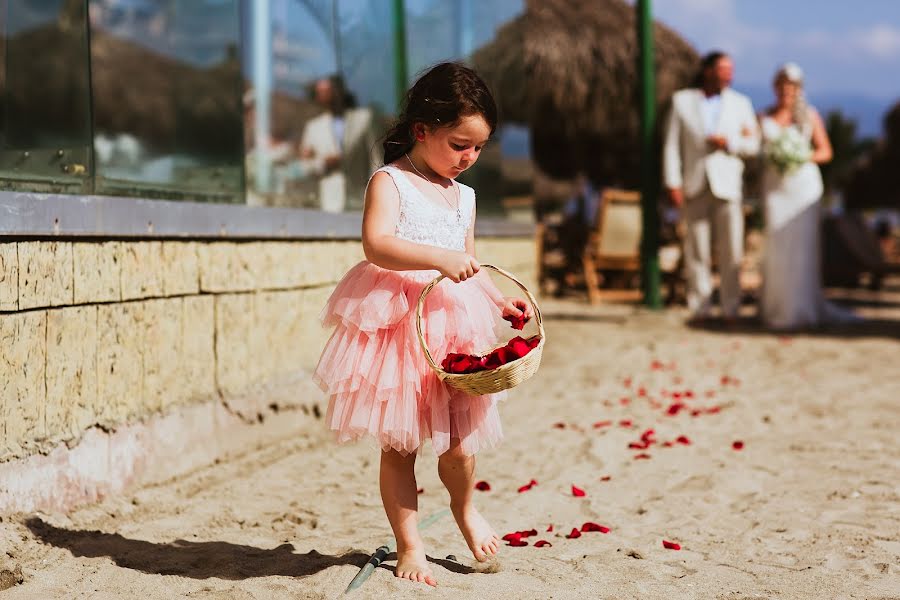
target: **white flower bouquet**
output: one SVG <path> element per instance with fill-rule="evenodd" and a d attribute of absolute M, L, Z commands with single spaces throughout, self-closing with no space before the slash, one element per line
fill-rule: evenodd
<path fill-rule="evenodd" d="M 810 160 L 812 153 L 811 145 L 804 135 L 794 127 L 788 127 L 776 138 L 767 143 L 764 151 L 767 159 L 782 173 L 789 173 Z"/>

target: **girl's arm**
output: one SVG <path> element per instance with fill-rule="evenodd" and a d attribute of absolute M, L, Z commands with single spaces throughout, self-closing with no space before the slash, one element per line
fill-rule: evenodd
<path fill-rule="evenodd" d="M 478 269 L 478 264 L 474 257 L 466 253 L 415 243 L 395 237 L 395 229 L 400 213 L 399 193 L 389 174 L 381 172 L 375 174 L 370 182 L 366 193 L 362 232 L 363 250 L 368 261 L 383 268 L 398 271 L 435 269 L 454 282 L 459 282 L 473 276 Z"/>
<path fill-rule="evenodd" d="M 481 272 L 476 276 L 482 279 L 483 287 L 491 299 L 500 310 L 503 316 L 511 315 L 519 317 L 524 313 L 527 318 L 531 318 L 532 314 L 532 310 L 528 302 L 522 299 L 515 297 L 505 297 L 499 288 L 494 284 L 486 270 Z M 466 253 L 474 257 L 476 256 L 475 247 L 475 238 L 474 234 L 476 211 L 475 207 L 473 207 L 472 221 L 467 232 L 466 243 Z"/>
<path fill-rule="evenodd" d="M 812 137 L 812 143 L 814 150 L 811 157 L 812 161 L 818 164 L 826 163 L 831 161 L 833 156 L 833 150 L 827 132 L 820 116 L 817 111 L 810 109 L 810 118 L 813 126 Z"/>

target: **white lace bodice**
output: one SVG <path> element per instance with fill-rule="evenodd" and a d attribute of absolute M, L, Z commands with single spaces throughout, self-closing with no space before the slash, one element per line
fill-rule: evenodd
<path fill-rule="evenodd" d="M 392 178 L 398 190 L 400 201 L 400 214 L 395 230 L 396 237 L 416 243 L 461 251 L 465 250 L 466 235 L 471 223 L 475 201 L 475 193 L 471 187 L 455 182 L 459 188 L 460 216 L 458 220 L 456 210 L 441 207 L 427 199 L 422 193 L 410 180 L 406 172 L 390 164 L 376 170 L 385 172 Z"/>

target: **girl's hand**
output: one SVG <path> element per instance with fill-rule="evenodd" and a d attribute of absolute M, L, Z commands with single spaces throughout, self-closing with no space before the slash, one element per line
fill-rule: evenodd
<path fill-rule="evenodd" d="M 476 259 L 465 252 L 455 251 L 448 251 L 438 265 L 436 265 L 438 270 L 447 278 L 457 283 L 464 281 L 472 276 L 479 271 L 480 265 Z"/>
<path fill-rule="evenodd" d="M 520 298 L 512 297 L 505 297 L 501 309 L 503 319 L 511 318 L 528 320 L 532 318 L 532 309 L 529 303 Z"/>

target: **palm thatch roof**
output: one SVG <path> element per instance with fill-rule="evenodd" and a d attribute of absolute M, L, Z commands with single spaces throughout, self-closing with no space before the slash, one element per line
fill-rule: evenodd
<path fill-rule="evenodd" d="M 874 150 L 864 159 L 859 164 L 851 174 L 845 189 L 845 204 L 847 208 L 859 210 L 868 208 L 887 207 L 900 208 L 900 171 L 897 167 L 900 163 L 900 101 L 884 116 L 884 136 Z"/>
<path fill-rule="evenodd" d="M 635 185 L 639 179 L 639 75 L 637 71 L 638 45 L 634 7 L 621 0 L 527 0 L 524 13 L 501 28 L 493 41 L 476 52 L 472 60 L 475 67 L 495 90 L 503 119 L 530 126 L 532 134 L 532 155 L 541 169 L 555 178 L 569 178 L 582 171 L 599 184 Z M 653 29 L 656 58 L 656 103 L 661 115 L 675 90 L 690 84 L 697 72 L 699 58 L 695 50 L 672 30 L 656 22 Z"/>

